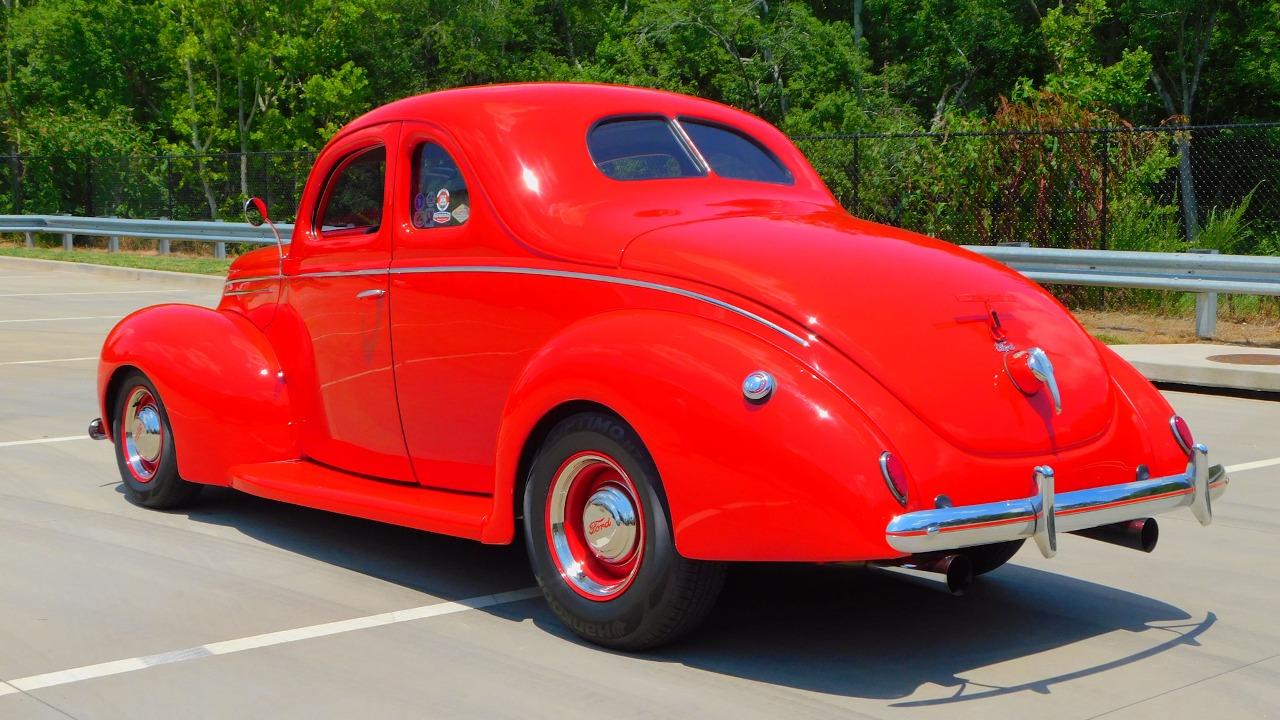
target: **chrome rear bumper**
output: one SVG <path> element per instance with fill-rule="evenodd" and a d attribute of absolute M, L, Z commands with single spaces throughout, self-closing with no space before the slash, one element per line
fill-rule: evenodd
<path fill-rule="evenodd" d="M 1033 538 L 1045 558 L 1056 554 L 1058 532 L 1068 532 L 1156 515 L 1187 506 L 1203 526 L 1212 521 L 1212 501 L 1225 491 L 1228 479 L 1222 465 L 1208 466 L 1206 446 L 1198 443 L 1193 449 L 1191 461 L 1183 474 L 1055 494 L 1053 470 L 1048 465 L 1034 468 L 1038 492 L 1029 498 L 959 507 L 951 507 L 907 513 L 894 517 L 886 527 L 886 540 L 890 546 L 902 552 L 917 554 L 1029 538 Z"/>

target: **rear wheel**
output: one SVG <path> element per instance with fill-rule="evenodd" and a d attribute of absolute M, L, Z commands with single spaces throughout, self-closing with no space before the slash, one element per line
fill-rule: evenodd
<path fill-rule="evenodd" d="M 156 509 L 174 508 L 191 502 L 199 493 L 201 486 L 184 480 L 178 475 L 171 427 L 158 391 L 142 372 L 132 371 L 121 384 L 115 398 L 112 436 L 115 441 L 115 454 L 127 496 L 137 504 Z"/>
<path fill-rule="evenodd" d="M 687 560 L 676 553 L 656 466 L 634 430 L 613 415 L 591 412 L 572 416 L 554 427 L 533 462 L 524 495 L 524 527 L 531 564 L 552 611 L 577 634 L 594 643 L 624 650 L 640 650 L 667 643 L 694 629 L 708 614 L 724 581 L 724 564 Z"/>
<path fill-rule="evenodd" d="M 994 571 L 1009 561 L 1018 551 L 1024 543 L 1025 539 L 967 548 L 958 551 L 969 559 L 974 577 Z"/>

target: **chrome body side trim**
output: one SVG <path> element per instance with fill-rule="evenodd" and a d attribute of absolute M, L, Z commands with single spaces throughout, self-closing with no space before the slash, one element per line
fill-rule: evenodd
<path fill-rule="evenodd" d="M 704 294 L 681 288 L 642 280 L 583 272 L 536 268 L 497 266 L 425 266 L 415 267 L 391 268 L 392 275 L 444 273 L 500 273 L 557 277 L 615 284 L 663 292 L 700 301 L 728 311 L 767 327 L 806 347 L 810 344 L 806 339 L 757 314 L 732 304 Z"/>
<path fill-rule="evenodd" d="M 276 275 L 257 276 L 229 279 L 224 282 L 224 286 L 229 285 L 252 282 L 258 281 L 277 280 L 283 279 L 286 276 L 279 274 L 274 274 Z"/>
<path fill-rule="evenodd" d="M 273 292 L 274 289 L 269 287 L 260 287 L 256 288 L 233 290 L 224 290 L 223 295 L 226 296 L 238 296 L 256 294 Z"/>
<path fill-rule="evenodd" d="M 1045 465 L 1035 469 L 1038 488 L 1036 495 L 1027 498 L 974 505 L 916 511 L 895 516 L 886 527 L 886 542 L 897 551 L 908 553 L 923 553 L 1030 538 L 1034 538 L 1042 553 L 1049 557 L 1056 552 L 1056 534 L 1153 516 L 1188 506 L 1201 523 L 1207 525 L 1212 519 L 1211 500 L 1222 495 L 1229 481 L 1222 465 L 1208 466 L 1206 446 L 1197 443 L 1192 459 L 1185 472 L 1176 475 L 1054 494 L 1052 470 Z"/>
<path fill-rule="evenodd" d="M 277 279 L 284 277 L 302 277 L 313 278 L 355 276 L 449 273 L 499 273 L 556 277 L 608 283 L 657 291 L 688 298 L 709 304 L 753 321 L 779 333 L 805 347 L 810 346 L 810 341 L 755 313 L 717 298 L 683 288 L 647 281 L 601 274 L 539 268 L 496 266 L 418 266 L 386 269 L 375 269 L 302 273 L 291 276 L 272 275 L 228 280 L 225 284 Z"/>

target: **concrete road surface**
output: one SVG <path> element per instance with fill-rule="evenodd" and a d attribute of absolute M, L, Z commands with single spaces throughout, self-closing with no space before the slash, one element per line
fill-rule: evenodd
<path fill-rule="evenodd" d="M 1280 403 L 1170 392 L 1169 397 L 1218 461 L 1233 467 L 1232 482 L 1211 528 L 1201 528 L 1187 511 L 1163 518 L 1160 547 L 1150 556 L 1072 536 L 1061 537 L 1059 557 L 1045 561 L 1030 544 L 1007 567 L 979 581 L 965 598 L 854 568 L 737 566 L 714 616 L 696 637 L 656 653 L 632 656 L 596 649 L 573 638 L 533 594 L 522 548 L 489 547 L 214 490 L 191 511 L 163 513 L 132 506 L 122 496 L 110 446 L 80 437 L 95 413 L 93 359 L 113 322 L 137 307 L 160 302 L 214 303 L 210 293 L 190 287 L 0 265 L 0 719 L 60 718 L 360 718 L 590 718 L 1096 718 L 1220 719 L 1280 717 Z"/>

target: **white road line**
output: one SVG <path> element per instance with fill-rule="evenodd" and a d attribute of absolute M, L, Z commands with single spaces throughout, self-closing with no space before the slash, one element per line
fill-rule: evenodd
<path fill-rule="evenodd" d="M 400 623 L 452 614 L 530 599 L 541 595 L 537 588 L 525 588 L 519 590 L 418 607 L 224 641 L 173 651 L 112 661 L 0 682 L 0 695 L 37 690 L 97 678 L 122 674 L 160 665 L 170 664 L 205 657 L 242 652 L 248 650 Z"/>
<path fill-rule="evenodd" d="M 81 320 L 115 319 L 119 319 L 121 315 L 113 315 L 111 316 L 79 316 L 65 317 L 43 318 L 17 319 L 12 319 L 0 320 L 0 323 L 19 323 Z"/>
<path fill-rule="evenodd" d="M 1225 468 L 1226 472 L 1231 473 L 1241 472 L 1280 465 L 1280 457 L 1273 458 L 1227 466 Z"/>
<path fill-rule="evenodd" d="M 82 435 L 68 436 L 61 437 L 45 438 L 31 440 L 11 441 L 0 442 L 0 448 L 6 447 L 17 446 L 63 442 L 77 440 L 91 439 L 86 433 Z"/>
<path fill-rule="evenodd" d="M 86 357 L 65 358 L 53 359 L 10 361 L 0 362 L 0 366 L 13 365 L 26 365 L 41 364 L 96 360 L 98 356 L 88 356 Z"/>
<path fill-rule="evenodd" d="M 59 292 L 26 293 L 0 294 L 0 298 L 11 297 L 28 297 L 61 296 L 104 295 L 135 294 L 176 293 L 195 292 L 195 290 L 179 289 L 168 289 L 166 290 L 141 290 L 119 291 L 93 291 Z"/>

